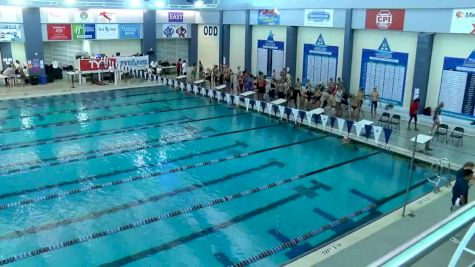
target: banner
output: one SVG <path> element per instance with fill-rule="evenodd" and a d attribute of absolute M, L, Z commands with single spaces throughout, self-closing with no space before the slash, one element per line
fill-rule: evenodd
<path fill-rule="evenodd" d="M 93 24 L 72 24 L 72 35 L 74 40 L 80 40 L 85 39 L 89 40 L 94 39 L 96 38 L 95 29 L 95 25 Z"/>
<path fill-rule="evenodd" d="M 333 27 L 334 11 L 333 9 L 305 9 L 304 22 L 304 26 L 325 27 Z"/>
<path fill-rule="evenodd" d="M 92 23 L 94 22 L 94 18 L 92 12 L 88 11 L 75 11 L 74 13 L 74 17 L 73 21 L 76 23 Z"/>
<path fill-rule="evenodd" d="M 284 52 L 285 42 L 279 41 L 274 41 L 274 34 L 270 30 L 267 40 L 257 40 L 257 70 L 261 72 L 266 76 L 270 77 L 273 70 L 282 70 L 285 66 L 285 57 Z"/>
<path fill-rule="evenodd" d="M 69 12 L 64 10 L 65 9 L 53 8 L 54 9 L 49 8 L 47 10 L 46 8 L 47 16 L 47 22 L 50 23 L 70 23 Z"/>
<path fill-rule="evenodd" d="M 117 66 L 121 67 L 123 66 L 127 66 L 134 69 L 147 69 L 149 65 L 149 60 L 148 56 L 130 57 L 125 57 L 121 56 L 116 58 Z"/>
<path fill-rule="evenodd" d="M 405 10 L 401 9 L 377 10 L 379 9 L 366 9 L 366 21 L 365 23 L 366 29 L 370 29 L 393 30 L 397 30 L 402 31 L 404 27 L 405 14 Z"/>
<path fill-rule="evenodd" d="M 119 37 L 119 25 L 117 24 L 96 24 L 96 39 L 103 39 L 101 40 L 108 39 L 118 39 Z"/>
<path fill-rule="evenodd" d="M 16 8 L 8 8 L 4 6 L 3 5 L 1 9 L 0 7 L 0 21 L 3 22 L 18 22 L 17 14 L 18 12 Z M 19 11 L 21 14 L 21 9 L 20 7 Z"/>
<path fill-rule="evenodd" d="M 101 10 L 97 12 L 97 22 L 100 23 L 116 23 L 117 21 L 117 15 L 113 12 Z"/>
<path fill-rule="evenodd" d="M 261 25 L 279 25 L 280 23 L 280 15 L 276 10 L 272 9 L 260 9 L 262 10 L 258 10 L 258 24 Z"/>
<path fill-rule="evenodd" d="M 119 27 L 119 38 L 122 39 L 140 39 L 141 37 L 141 24 L 120 24 Z"/>
<path fill-rule="evenodd" d="M 190 38 L 190 37 L 187 25 L 183 24 L 163 24 L 163 29 L 162 34 L 163 34 L 162 38 Z"/>
<path fill-rule="evenodd" d="M 304 57 L 303 64 L 302 81 L 304 85 L 308 80 L 313 84 L 318 84 L 320 83 L 327 84 L 330 79 L 336 80 L 337 76 L 337 71 L 339 48 L 338 46 L 332 46 L 326 45 L 324 40 L 322 34 L 320 34 L 317 39 L 315 44 L 304 44 Z"/>
<path fill-rule="evenodd" d="M 116 58 L 104 58 L 102 59 L 81 59 L 80 62 L 80 71 L 92 71 L 103 70 L 107 70 L 111 67 L 115 67 L 116 63 Z"/>
<path fill-rule="evenodd" d="M 47 27 L 47 39 L 50 40 L 71 40 L 72 38 L 71 25 L 69 24 L 48 24 Z"/>
<path fill-rule="evenodd" d="M 168 12 L 168 22 L 176 23 L 180 23 L 184 22 L 184 13 L 182 12 L 170 12 L 172 11 Z"/>
<path fill-rule="evenodd" d="M 21 24 L 0 24 L 0 42 L 11 41 L 21 41 L 22 37 Z"/>
<path fill-rule="evenodd" d="M 451 21 L 450 33 L 458 33 L 475 34 L 475 8 L 471 8 L 473 9 L 454 9 Z"/>

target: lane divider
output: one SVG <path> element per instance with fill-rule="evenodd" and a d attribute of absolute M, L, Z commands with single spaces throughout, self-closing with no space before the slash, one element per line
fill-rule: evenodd
<path fill-rule="evenodd" d="M 159 91 L 144 93 L 128 95 L 120 96 L 113 96 L 97 98 L 90 98 L 74 99 L 68 100 L 61 102 L 56 102 L 40 103 L 24 105 L 4 107 L 0 108 L 0 112 L 2 110 L 8 110 L 20 108 L 38 107 L 43 106 L 59 105 L 71 103 L 76 103 L 97 102 L 112 99 L 117 99 L 129 97 L 141 96 L 158 94 L 167 93 L 177 93 L 177 91 L 175 90 L 169 90 L 167 91 Z M 44 96 L 44 97 L 48 98 L 52 96 Z M 26 104 L 29 101 L 25 101 Z"/>
<path fill-rule="evenodd" d="M 186 139 L 182 139 L 169 141 L 165 140 L 161 137 L 148 140 L 143 143 L 148 145 L 137 146 L 137 144 L 129 144 L 122 146 L 104 150 L 94 150 L 75 154 L 61 159 L 56 157 L 44 159 L 40 162 L 27 162 L 7 164 L 0 167 L 0 175 L 4 175 L 35 170 L 41 168 L 55 166 L 72 163 L 84 160 L 89 160 L 133 152 L 150 149 L 177 144 L 223 136 L 232 134 L 279 126 L 272 123 L 272 125 L 261 126 L 252 128 L 243 129 L 208 135 L 199 136 Z M 151 144 L 160 141 L 166 141 L 162 143 Z M 14 169 L 7 169 L 12 168 Z"/>
<path fill-rule="evenodd" d="M 19 231 L 16 231 L 0 236 L 0 241 L 17 238 L 29 234 L 35 234 L 42 231 L 54 229 L 58 227 L 93 219 L 121 211 L 141 206 L 148 203 L 152 203 L 170 197 L 178 196 L 178 195 L 195 191 L 205 187 L 225 182 L 235 178 L 275 166 L 282 167 L 286 164 L 276 161 L 270 161 L 270 162 L 262 165 L 218 178 L 213 180 L 197 183 L 171 191 L 152 196 L 105 209 L 89 213 L 81 216 L 65 219 L 51 223 L 33 227 Z"/>
<path fill-rule="evenodd" d="M 142 112 L 124 114 L 120 114 L 100 117 L 82 120 L 83 121 L 74 120 L 55 123 L 25 127 L 20 127 L 5 129 L 0 130 L 0 134 L 16 132 L 28 130 L 40 129 L 59 126 L 73 125 L 77 124 L 94 122 L 110 120 L 120 118 L 127 118 L 141 116 L 156 114 L 161 113 L 177 111 L 191 109 L 207 107 L 218 105 L 219 104 L 207 104 L 209 105 L 204 105 L 188 107 L 184 108 L 172 109 L 156 109 L 148 111 Z"/>
<path fill-rule="evenodd" d="M 284 250 L 295 246 L 304 241 L 314 237 L 324 232 L 332 229 L 339 225 L 349 221 L 358 216 L 364 214 L 373 210 L 392 200 L 405 194 L 405 189 L 395 193 L 378 201 L 331 222 L 312 231 L 308 232 L 293 239 L 287 242 L 281 244 L 273 248 L 267 250 L 256 255 L 240 261 L 227 267 L 244 267 L 268 257 L 280 252 Z M 411 186 L 410 191 L 422 185 L 426 184 L 427 180 L 423 178 L 423 180 Z"/>
<path fill-rule="evenodd" d="M 90 111 L 102 109 L 108 109 L 112 107 L 119 107 L 132 106 L 144 104 L 149 104 L 163 102 L 167 102 L 183 100 L 190 99 L 197 99 L 194 97 L 184 97 L 180 98 L 166 99 L 153 100 L 151 99 L 146 101 L 134 102 L 121 103 L 112 105 L 102 106 L 96 106 L 80 109 L 70 109 L 66 110 L 54 111 L 43 113 L 38 113 L 26 115 L 13 115 L 1 118 L 0 119 L 1 120 L 21 119 L 26 118 L 41 117 L 45 116 L 70 113 L 75 114 L 79 112 Z"/>
<path fill-rule="evenodd" d="M 205 202 L 152 217 L 136 221 L 128 224 L 87 235 L 66 241 L 60 242 L 53 245 L 46 246 L 17 255 L 0 260 L 0 265 L 8 264 L 11 263 L 42 254 L 81 243 L 122 232 L 142 226 L 151 224 L 160 221 L 176 217 L 209 207 L 235 200 L 283 185 L 303 179 L 316 173 L 321 172 L 321 170 L 316 170 L 303 174 L 294 176 L 290 178 L 258 187 Z M 350 160 L 351 162 L 362 159 L 381 153 L 379 151 Z M 322 169 L 331 169 L 330 166 Z"/>
<path fill-rule="evenodd" d="M 212 165 L 228 161 L 242 158 L 275 150 L 318 140 L 329 136 L 323 136 L 293 143 L 273 147 L 239 154 L 232 155 L 227 157 L 216 159 L 194 164 L 184 165 L 176 168 L 154 172 L 138 175 L 127 178 L 104 183 L 87 186 L 86 187 L 59 192 L 47 195 L 23 200 L 0 205 L 0 210 L 32 204 L 42 201 L 49 200 L 66 196 L 100 189 L 137 181 L 149 179 L 167 174 L 179 172 L 200 167 Z"/>
<path fill-rule="evenodd" d="M 250 113 L 240 113 L 236 114 L 226 115 L 220 116 L 197 119 L 190 119 L 186 117 L 183 118 L 170 120 L 162 122 L 158 122 L 142 125 L 109 130 L 92 132 L 79 134 L 75 134 L 46 139 L 32 141 L 30 142 L 17 143 L 0 146 L 0 151 L 3 151 L 21 148 L 50 144 L 76 140 L 80 140 L 93 137 L 104 136 L 115 134 L 131 132 L 140 131 L 157 128 L 176 125 L 209 120 L 221 118 L 237 116 L 246 115 L 250 115 Z"/>

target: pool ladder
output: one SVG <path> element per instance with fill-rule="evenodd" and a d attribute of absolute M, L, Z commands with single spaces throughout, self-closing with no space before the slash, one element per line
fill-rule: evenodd
<path fill-rule="evenodd" d="M 448 188 L 449 184 L 449 177 L 451 168 L 451 164 L 449 160 L 446 158 L 442 158 L 435 162 L 431 165 L 431 167 L 432 171 L 436 174 L 435 175 L 427 179 L 429 182 L 434 184 L 434 192 L 438 192 L 440 190 L 441 184 L 443 181 Z"/>

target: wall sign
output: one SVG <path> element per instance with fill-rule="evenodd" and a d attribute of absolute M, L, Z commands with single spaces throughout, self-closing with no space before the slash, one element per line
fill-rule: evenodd
<path fill-rule="evenodd" d="M 128 66 L 135 69 L 147 69 L 149 65 L 149 60 L 148 56 L 132 57 L 123 57 L 121 56 L 116 58 L 116 62 L 117 66 Z"/>
<path fill-rule="evenodd" d="M 56 41 L 57 40 L 71 40 L 72 38 L 71 24 L 47 24 L 47 39 L 50 40 Z"/>
<path fill-rule="evenodd" d="M 475 34 L 475 8 L 471 9 L 454 9 L 453 12 L 450 31 L 452 33 L 462 33 Z"/>
<path fill-rule="evenodd" d="M 74 14 L 74 22 L 77 23 L 93 23 L 94 21 L 93 13 L 89 11 L 75 11 Z"/>
<path fill-rule="evenodd" d="M 184 13 L 182 12 L 168 12 L 168 22 L 177 23 L 182 23 L 184 20 Z"/>
<path fill-rule="evenodd" d="M 306 9 L 305 11 L 304 22 L 304 26 L 326 27 L 333 27 L 334 11 L 333 9 Z"/>
<path fill-rule="evenodd" d="M 326 45 L 324 40 L 321 34 L 320 34 L 315 44 L 304 44 L 303 78 L 301 79 L 304 85 L 308 79 L 313 85 L 320 83 L 320 82 L 325 84 L 331 79 L 336 82 L 337 71 L 338 53 L 338 46 L 330 46 Z"/>
<path fill-rule="evenodd" d="M 188 32 L 186 24 L 163 24 L 163 29 L 162 33 L 163 33 L 162 37 L 165 38 L 190 38 L 189 32 Z"/>
<path fill-rule="evenodd" d="M 11 8 L 7 8 L 4 7 L 0 8 L 0 22 L 18 22 L 17 15 L 17 11 Z"/>
<path fill-rule="evenodd" d="M 119 38 L 122 39 L 140 39 L 141 37 L 141 24 L 120 24 L 119 27 Z"/>
<path fill-rule="evenodd" d="M 117 14 L 112 12 L 106 11 L 98 11 L 97 14 L 97 21 L 100 23 L 116 23 L 117 21 Z"/>
<path fill-rule="evenodd" d="M 475 49 L 466 59 L 462 58 L 445 57 L 443 66 L 442 77 L 439 95 L 439 102 L 444 102 L 444 106 L 443 113 L 455 117 L 474 119 L 475 117 Z"/>
<path fill-rule="evenodd" d="M 217 37 L 219 34 L 219 27 L 215 25 L 205 25 L 203 28 L 203 32 L 204 36 L 213 37 Z"/>
<path fill-rule="evenodd" d="M 365 94 L 369 95 L 375 86 L 376 87 L 383 102 L 399 105 L 403 105 L 403 100 L 405 87 L 405 83 L 408 60 L 408 53 L 394 52 L 390 50 L 389 44 L 385 38 L 377 50 L 367 49 L 362 49 L 362 57 L 360 77 L 360 88 L 365 88 Z"/>
<path fill-rule="evenodd" d="M 405 10 L 401 9 L 389 9 L 383 10 L 367 9 L 366 12 L 366 29 L 370 29 L 393 30 L 398 30 L 402 31 L 404 26 Z"/>
<path fill-rule="evenodd" d="M 53 9 L 47 9 L 47 21 L 50 23 L 68 23 L 70 22 L 69 17 L 69 12 L 68 12 L 63 9 L 59 9 L 55 8 Z"/>
<path fill-rule="evenodd" d="M 22 40 L 22 35 L 21 24 L 0 24 L 0 42 L 20 41 Z"/>
<path fill-rule="evenodd" d="M 96 39 L 118 39 L 119 37 L 119 25 L 117 24 L 96 24 L 96 30 L 95 28 L 96 34 Z"/>
<path fill-rule="evenodd" d="M 274 34 L 270 31 L 267 40 L 258 40 L 257 57 L 257 71 L 262 72 L 269 77 L 272 75 L 272 70 L 275 70 L 278 74 L 284 67 L 284 51 L 285 43 L 280 41 L 274 41 Z"/>
<path fill-rule="evenodd" d="M 258 24 L 261 25 L 279 25 L 280 23 L 280 15 L 276 10 L 270 9 L 260 9 L 262 10 L 258 10 Z"/>
<path fill-rule="evenodd" d="M 102 58 L 100 59 L 81 59 L 79 63 L 81 72 L 82 71 L 90 71 L 103 70 L 107 70 L 111 67 L 115 67 L 116 65 L 116 58 Z"/>
<path fill-rule="evenodd" d="M 80 40 L 84 39 L 89 40 L 94 39 L 96 38 L 95 29 L 95 24 L 72 24 L 72 31 L 73 39 L 76 40 Z"/>

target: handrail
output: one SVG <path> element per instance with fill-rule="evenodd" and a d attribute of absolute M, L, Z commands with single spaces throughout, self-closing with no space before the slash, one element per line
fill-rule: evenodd
<path fill-rule="evenodd" d="M 463 228 L 475 221 L 475 201 L 466 205 L 455 212 L 445 219 L 428 229 L 411 240 L 403 244 L 397 248 L 371 264 L 370 267 L 389 266 L 407 266 L 414 263 L 432 251 L 436 247 L 437 247 Z"/>

